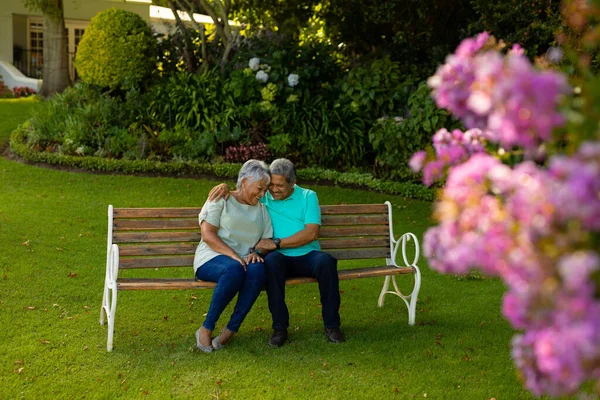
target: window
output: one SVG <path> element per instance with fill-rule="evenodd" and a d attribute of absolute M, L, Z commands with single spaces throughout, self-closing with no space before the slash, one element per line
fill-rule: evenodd
<path fill-rule="evenodd" d="M 36 78 L 41 78 L 42 74 L 43 66 L 43 24 L 41 23 L 32 22 L 29 27 L 30 35 L 30 50 L 28 55 L 29 61 L 28 63 L 30 67 L 29 75 Z"/>

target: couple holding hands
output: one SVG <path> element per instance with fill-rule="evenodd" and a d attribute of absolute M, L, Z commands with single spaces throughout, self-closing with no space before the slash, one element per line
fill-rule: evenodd
<path fill-rule="evenodd" d="M 266 287 L 269 309 L 272 315 L 272 335 L 269 341 L 270 347 L 281 347 L 288 339 L 289 314 L 285 301 L 285 278 L 300 276 L 317 278 L 318 282 L 325 332 L 329 341 L 336 343 L 344 342 L 345 338 L 340 329 L 340 297 L 336 258 L 320 250 L 318 240 L 321 217 L 317 195 L 314 191 L 297 186 L 294 164 L 288 159 L 277 159 L 268 167 L 263 161 L 249 160 L 243 165 L 238 176 L 236 190 L 230 192 L 225 183 L 213 188 L 199 216 L 202 239 L 197 248 L 194 260 L 195 277 L 199 280 L 217 282 L 205 321 L 195 334 L 197 347 L 204 352 L 211 352 L 227 345 L 237 331 L 263 288 Z M 227 325 L 217 337 L 211 337 L 216 323 L 226 306 L 232 301 L 238 295 L 234 310 Z"/>

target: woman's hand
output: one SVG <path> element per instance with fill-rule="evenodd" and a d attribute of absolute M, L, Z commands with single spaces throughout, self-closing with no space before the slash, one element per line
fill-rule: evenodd
<path fill-rule="evenodd" d="M 246 256 L 246 260 L 243 259 L 236 254 L 235 255 L 230 257 L 237 261 L 241 263 L 245 271 L 247 270 L 247 261 L 248 256 Z"/>
<path fill-rule="evenodd" d="M 264 262 L 264 260 L 258 253 L 254 252 L 252 252 L 245 257 L 245 260 L 247 264 L 259 262 Z"/>

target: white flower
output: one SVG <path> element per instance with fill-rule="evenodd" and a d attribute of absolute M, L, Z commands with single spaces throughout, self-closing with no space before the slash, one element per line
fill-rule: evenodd
<path fill-rule="evenodd" d="M 547 52 L 546 55 L 549 60 L 554 63 L 559 63 L 563 57 L 563 52 L 560 48 L 556 47 L 550 47 Z"/>
<path fill-rule="evenodd" d="M 299 82 L 299 76 L 296 74 L 290 74 L 287 79 L 288 79 L 288 84 L 291 88 L 292 87 L 296 86 Z"/>
<path fill-rule="evenodd" d="M 261 70 L 262 71 L 258 71 L 256 75 L 256 79 L 262 82 L 262 83 L 266 83 L 268 81 L 269 77 L 269 75 L 265 72 Z"/>
<path fill-rule="evenodd" d="M 249 59 L 249 66 L 253 71 L 257 71 L 259 68 L 260 63 L 260 59 L 256 57 Z"/>
<path fill-rule="evenodd" d="M 85 150 L 84 146 L 79 146 L 81 147 L 78 147 L 75 151 L 76 154 L 80 155 L 84 155 L 85 151 Z"/>

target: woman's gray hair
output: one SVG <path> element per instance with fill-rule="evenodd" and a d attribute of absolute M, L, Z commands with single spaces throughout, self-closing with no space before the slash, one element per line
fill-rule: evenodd
<path fill-rule="evenodd" d="M 285 177 L 288 183 L 292 183 L 296 182 L 296 173 L 294 164 L 289 160 L 284 158 L 280 158 L 275 160 L 271 163 L 269 167 L 271 174 L 277 175 L 281 175 Z"/>
<path fill-rule="evenodd" d="M 237 189 L 241 189 L 242 181 L 247 178 L 250 183 L 263 180 L 267 180 L 267 186 L 270 182 L 270 174 L 269 169 L 266 164 L 262 161 L 252 159 L 245 162 L 241 168 L 238 177 L 237 183 L 236 185 Z"/>

